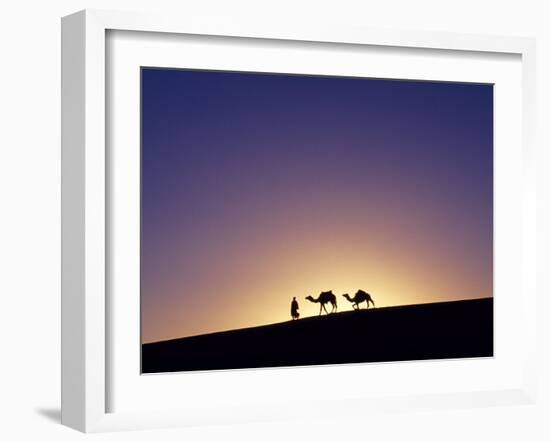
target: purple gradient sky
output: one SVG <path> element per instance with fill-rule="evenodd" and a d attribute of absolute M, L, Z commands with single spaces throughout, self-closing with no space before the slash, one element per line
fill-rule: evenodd
<path fill-rule="evenodd" d="M 379 306 L 492 296 L 493 166 L 493 85 L 157 69 L 142 69 L 142 75 L 142 341 L 146 342 L 287 320 L 292 297 L 297 296 L 303 317 L 317 314 L 319 307 L 304 300 L 304 296 L 332 289 L 337 294 L 340 310 L 352 308 L 340 295 L 362 288 L 370 292 Z"/>

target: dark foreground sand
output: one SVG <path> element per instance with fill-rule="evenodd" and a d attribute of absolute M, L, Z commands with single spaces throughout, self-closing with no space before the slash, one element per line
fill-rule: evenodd
<path fill-rule="evenodd" d="M 493 298 L 381 308 L 346 312 L 257 327 L 229 331 L 142 345 L 142 373 L 150 373 L 201 370 L 293 366 L 328 364 L 475 357 L 489 357 L 493 355 Z"/>

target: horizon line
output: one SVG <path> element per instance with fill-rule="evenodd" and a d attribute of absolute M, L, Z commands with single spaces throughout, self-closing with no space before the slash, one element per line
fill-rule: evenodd
<path fill-rule="evenodd" d="M 411 306 L 418 306 L 436 304 L 444 304 L 493 299 L 494 295 L 476 298 L 468 298 L 456 300 L 442 301 L 427 302 L 411 304 L 399 304 L 380 307 L 374 307 L 356 310 L 351 310 L 341 311 L 323 315 L 316 315 L 308 316 L 298 319 L 297 322 L 305 320 L 322 317 L 327 317 L 344 313 L 360 311 L 375 310 L 383 310 L 387 309 Z M 146 345 L 164 343 L 190 338 L 225 333 L 256 328 L 271 326 L 279 324 L 283 324 L 289 322 L 296 322 L 289 319 L 290 320 L 269 323 L 249 326 L 240 328 L 221 330 L 199 334 L 183 336 L 156 341 L 142 342 L 141 346 Z"/>

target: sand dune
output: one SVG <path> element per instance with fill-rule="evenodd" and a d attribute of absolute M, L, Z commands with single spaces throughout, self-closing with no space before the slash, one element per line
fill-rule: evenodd
<path fill-rule="evenodd" d="M 478 357 L 489 357 L 493 355 L 493 298 L 380 308 L 345 312 L 256 327 L 227 331 L 142 345 L 142 372 L 147 373 L 223 369 L 294 366 L 325 364 Z"/>

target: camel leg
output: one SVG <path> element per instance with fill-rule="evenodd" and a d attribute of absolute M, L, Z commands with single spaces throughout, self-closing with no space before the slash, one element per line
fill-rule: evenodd
<path fill-rule="evenodd" d="M 320 310 L 319 315 L 321 315 L 322 314 L 323 304 L 320 305 Z"/>
<path fill-rule="evenodd" d="M 322 308 L 325 312 L 328 316 L 328 312 L 324 304 L 322 304 Z"/>

